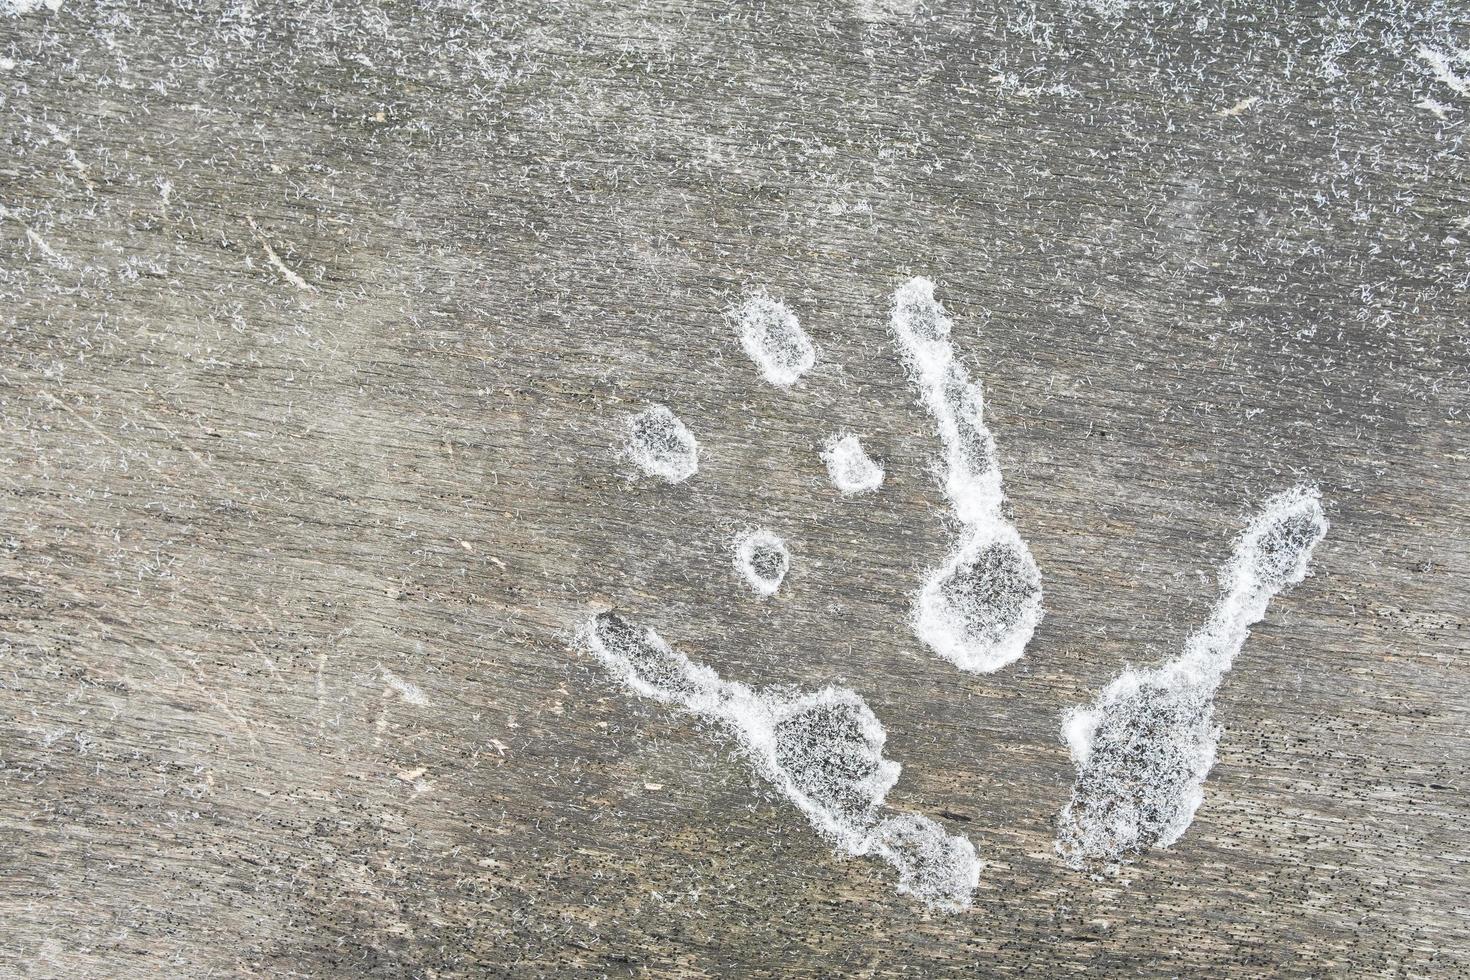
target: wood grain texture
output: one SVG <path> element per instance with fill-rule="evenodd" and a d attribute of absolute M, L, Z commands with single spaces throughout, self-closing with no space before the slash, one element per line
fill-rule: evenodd
<path fill-rule="evenodd" d="M 1470 313 L 1470 177 L 1462 147 L 1470 104 L 1417 53 L 1470 48 L 1470 17 L 1461 5 L 1352 2 L 1091 8 L 1082 4 L 597 2 L 297 4 L 72 0 L 0 22 L 0 328 L 0 973 L 11 977 L 1453 975 L 1470 969 L 1467 872 Z M 1072 776 L 1058 721 L 1129 663 L 1163 660 L 1204 617 L 1230 540 L 1257 500 L 1300 479 L 1320 483 L 1333 525 L 1308 580 L 1276 601 L 1221 689 L 1221 752 L 1196 821 L 1180 844 L 1099 879 L 1066 870 L 1050 849 Z M 858 690 L 883 721 L 904 774 L 888 799 L 971 836 L 987 863 L 972 913 L 942 917 L 895 894 L 886 868 L 836 856 L 712 729 L 626 694 L 568 642 L 578 620 L 614 607 L 735 681 Z M 1043 572 L 1047 613 L 1023 661 L 992 676 L 966 676 L 921 648 L 904 624 L 913 590 L 948 541 L 932 431 L 885 331 L 888 294 L 909 274 L 931 275 L 958 324 L 954 342 L 986 393 L 1013 513 Z M 816 368 L 788 393 L 762 383 L 723 313 L 756 286 L 786 299 L 820 348 Z M 652 484 L 617 455 L 624 418 L 654 400 L 673 406 L 705 447 L 700 474 L 678 488 Z M 730 541 L 754 522 L 785 535 L 794 559 L 781 594 L 758 603 L 730 567 Z M 838 429 L 858 434 L 889 475 L 876 497 L 843 500 L 828 486 L 818 449 Z"/>

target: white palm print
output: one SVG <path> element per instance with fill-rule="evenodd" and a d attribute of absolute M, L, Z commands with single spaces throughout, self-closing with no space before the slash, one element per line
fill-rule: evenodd
<path fill-rule="evenodd" d="M 1214 691 L 1274 593 L 1304 577 L 1312 549 L 1327 530 L 1316 491 L 1302 487 L 1277 496 L 1246 531 L 1224 573 L 1225 592 L 1215 611 L 1179 660 L 1150 671 L 1125 670 L 1090 708 L 1070 711 L 1063 726 L 1078 772 L 1071 800 L 1060 815 L 1057 852 L 1069 866 L 1116 861 L 1147 846 L 1168 847 L 1185 831 L 1198 806 L 1218 735 L 1211 722 Z M 898 890 L 947 913 L 969 908 L 982 866 L 972 843 L 918 814 L 888 812 L 883 799 L 899 777 L 900 765 L 882 755 L 887 733 L 859 694 L 831 686 L 811 693 L 759 692 L 689 660 L 654 633 L 606 611 L 581 624 L 579 641 L 631 691 L 714 721 L 737 740 L 751 764 L 841 850 L 886 861 L 898 872 Z M 936 427 L 943 452 L 942 484 L 959 529 L 952 551 L 920 583 L 909 625 L 926 647 L 964 671 L 993 673 L 1022 656 L 1042 616 L 1040 571 L 1019 531 L 1003 514 L 1005 500 L 994 440 L 984 423 L 982 391 L 955 356 L 950 337 L 953 324 L 927 278 L 915 277 L 895 290 L 889 326 L 901 357 Z M 761 293 L 731 312 L 743 348 L 769 384 L 788 389 L 815 364 L 816 349 L 786 305 Z M 651 406 L 629 421 L 626 455 L 645 473 L 672 485 L 697 473 L 699 442 L 667 406 Z M 783 540 L 770 531 L 756 528 L 738 540 L 733 562 L 756 597 L 768 597 L 779 589 L 791 558 Z M 833 484 L 843 494 L 874 492 L 885 475 L 853 435 L 830 437 L 822 454 Z"/>

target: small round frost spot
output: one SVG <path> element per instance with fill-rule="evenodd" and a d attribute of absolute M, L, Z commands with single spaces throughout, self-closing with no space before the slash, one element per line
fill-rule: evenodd
<path fill-rule="evenodd" d="M 731 314 L 739 330 L 742 347 L 758 368 L 766 381 L 779 388 L 789 388 L 815 364 L 815 348 L 793 312 L 782 303 L 761 294 L 749 298 Z"/>
<path fill-rule="evenodd" d="M 828 440 L 822 454 L 832 484 L 845 496 L 857 495 L 875 490 L 882 484 L 885 474 L 883 468 L 866 454 L 857 436 L 848 435 Z"/>
<path fill-rule="evenodd" d="M 790 558 L 786 544 L 782 538 L 767 530 L 761 529 L 743 534 L 737 543 L 735 559 L 735 565 L 747 583 L 758 596 L 765 597 L 773 596 L 779 588 L 789 568 Z"/>
<path fill-rule="evenodd" d="M 663 405 L 654 405 L 634 416 L 628 426 L 627 456 L 645 473 L 671 483 L 683 482 L 697 472 L 699 445 L 692 433 L 673 412 Z"/>

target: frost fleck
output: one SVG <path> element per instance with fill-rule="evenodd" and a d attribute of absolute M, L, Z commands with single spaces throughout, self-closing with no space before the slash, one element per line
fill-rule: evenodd
<path fill-rule="evenodd" d="M 1445 105 L 1432 98 L 1427 97 L 1416 104 L 1417 107 L 1428 111 L 1441 120 L 1448 120 L 1448 111 L 1452 111 L 1453 107 Z"/>
<path fill-rule="evenodd" d="M 684 481 L 697 472 L 699 447 L 697 440 L 680 419 L 666 406 L 654 405 L 632 417 L 628 426 L 627 455 L 643 472 L 672 484 Z"/>
<path fill-rule="evenodd" d="M 815 349 L 794 313 L 781 302 L 762 295 L 754 295 L 731 314 L 739 329 L 742 347 L 756 365 L 767 382 L 779 388 L 789 388 L 815 364 Z"/>
<path fill-rule="evenodd" d="M 1079 869 L 1091 862 L 1115 863 L 1150 846 L 1167 848 L 1182 837 L 1203 800 L 1203 783 L 1213 764 L 1220 730 L 1213 722 L 1214 694 L 1274 594 L 1303 579 L 1313 550 L 1329 528 L 1316 489 L 1298 487 L 1272 497 L 1237 542 L 1233 556 L 1222 572 L 1223 592 L 1204 627 L 1190 638 L 1180 658 L 1150 670 L 1125 669 L 1091 706 L 1070 711 L 1061 730 L 1077 769 L 1072 796 L 1060 816 L 1056 850 L 1068 864 Z"/>
<path fill-rule="evenodd" d="M 731 732 L 756 770 L 798 808 L 818 832 L 851 856 L 878 856 L 899 871 L 898 890 L 942 911 L 957 912 L 970 908 L 981 865 L 971 841 L 948 834 L 933 820 L 907 813 L 881 817 L 886 794 L 899 778 L 901 765 L 882 756 L 887 734 L 864 700 L 853 691 L 830 686 L 810 693 L 758 693 L 741 683 L 728 681 L 670 648 L 652 629 L 641 629 L 611 612 L 594 616 L 579 632 L 582 642 L 616 678 L 635 692 L 712 720 Z"/>
<path fill-rule="evenodd" d="M 822 455 L 831 481 L 843 496 L 857 495 L 876 490 L 883 482 L 885 475 L 883 468 L 868 456 L 857 436 L 847 435 L 827 440 Z"/>

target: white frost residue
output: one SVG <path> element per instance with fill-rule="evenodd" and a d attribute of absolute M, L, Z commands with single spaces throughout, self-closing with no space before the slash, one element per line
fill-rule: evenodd
<path fill-rule="evenodd" d="M 1217 111 L 1216 115 L 1225 118 L 1233 118 L 1241 116 L 1251 109 L 1259 100 L 1259 96 L 1250 96 L 1240 100 L 1228 108 Z"/>
<path fill-rule="evenodd" d="M 945 454 L 945 491 L 964 530 L 944 564 L 928 576 L 918 596 L 913 623 L 916 634 L 937 653 L 967 672 L 992 672 L 1020 658 L 1042 616 L 1040 574 L 1028 547 L 1002 512 L 1004 498 L 993 440 L 983 421 L 983 395 L 954 355 L 950 339 L 952 321 L 934 295 L 934 283 L 918 276 L 903 284 L 895 293 L 891 326 L 925 406 L 936 422 Z"/>
<path fill-rule="evenodd" d="M 882 484 L 885 474 L 883 468 L 868 456 L 857 436 L 847 435 L 828 440 L 821 455 L 826 465 L 831 483 L 845 496 L 856 495 L 875 490 Z"/>
<path fill-rule="evenodd" d="M 757 529 L 742 534 L 736 543 L 734 564 L 746 582 L 758 596 L 767 597 L 774 595 L 779 588 L 789 568 L 790 556 L 786 543 L 781 537 L 765 529 Z"/>
<path fill-rule="evenodd" d="M 0 0 L 0 13 L 14 16 L 29 13 L 44 8 L 53 12 L 58 11 L 64 0 Z"/>
<path fill-rule="evenodd" d="M 849 690 L 831 687 L 805 694 L 759 693 L 740 683 L 723 680 L 712 670 L 671 649 L 653 630 L 638 628 L 615 614 L 603 613 L 586 623 L 580 633 L 583 642 L 616 678 L 636 693 L 708 718 L 729 729 L 760 773 L 805 815 L 813 827 L 850 855 L 879 857 L 899 871 L 898 890 L 945 912 L 969 909 L 981 866 L 972 842 L 962 837 L 948 835 L 938 823 L 913 813 L 882 814 L 886 794 L 899 778 L 900 764 L 882 757 L 887 733 L 861 697 Z"/>
<path fill-rule="evenodd" d="M 1090 707 L 1073 709 L 1061 730 L 1077 769 L 1072 796 L 1060 817 L 1056 849 L 1067 863 L 1079 869 L 1091 862 L 1115 863 L 1150 846 L 1166 848 L 1183 836 L 1203 799 L 1203 783 L 1213 764 L 1220 730 L 1213 722 L 1214 694 L 1256 622 L 1263 618 L 1273 595 L 1304 578 L 1312 551 L 1329 528 L 1316 489 L 1299 487 L 1272 497 L 1239 539 L 1232 558 L 1222 571 L 1223 592 L 1204 627 L 1190 638 L 1182 655 L 1168 664 L 1147 670 L 1125 669 Z"/>
<path fill-rule="evenodd" d="M 1448 120 L 1448 113 L 1453 108 L 1428 97 L 1427 97 L 1415 105 L 1419 108 L 1424 109 L 1430 112 L 1440 120 Z"/>
<path fill-rule="evenodd" d="M 694 475 L 698 468 L 699 445 L 692 433 L 672 411 L 663 405 L 654 405 L 633 417 L 628 424 L 627 454 L 642 471 L 670 483 L 679 483 Z"/>
<path fill-rule="evenodd" d="M 391 671 L 383 670 L 383 677 L 385 684 L 400 695 L 405 702 L 418 705 L 425 705 L 429 702 L 422 689 L 417 685 L 400 677 Z"/>
<path fill-rule="evenodd" d="M 739 330 L 742 347 L 761 372 L 766 381 L 777 387 L 789 388 L 815 364 L 815 349 L 794 313 L 781 302 L 762 295 L 754 295 L 730 314 Z"/>
<path fill-rule="evenodd" d="M 911 19 L 915 14 L 919 6 L 919 0 L 850 0 L 850 9 L 858 19 L 871 24 L 876 24 Z"/>
<path fill-rule="evenodd" d="M 1452 67 L 1456 61 L 1463 60 L 1470 61 L 1470 54 L 1461 51 L 1454 57 L 1434 50 L 1425 45 L 1418 49 L 1418 55 L 1430 68 L 1436 78 L 1459 95 L 1470 95 L 1470 76 L 1461 75 Z"/>

